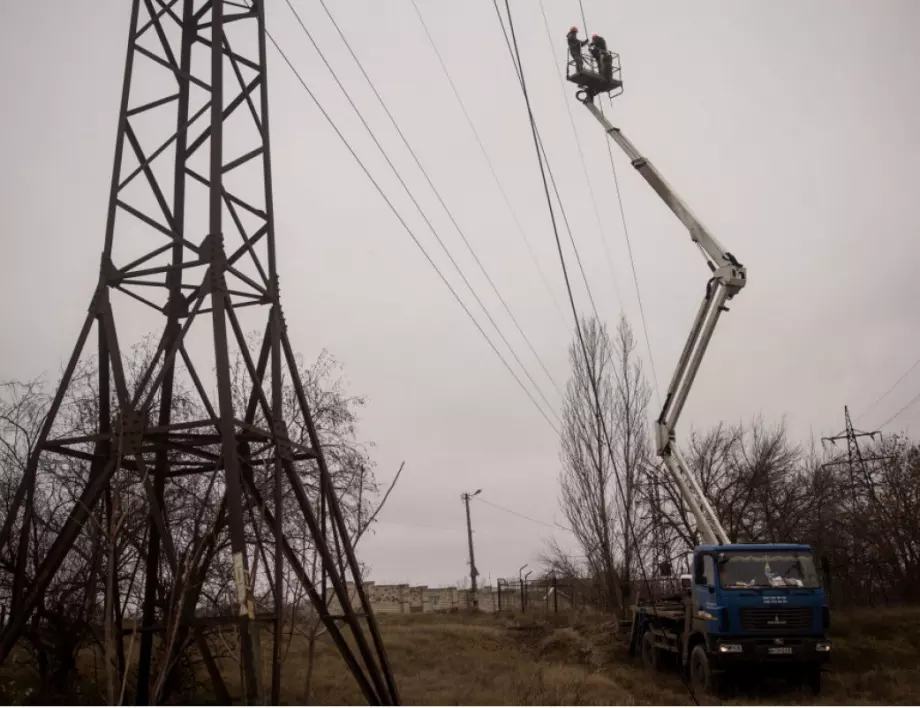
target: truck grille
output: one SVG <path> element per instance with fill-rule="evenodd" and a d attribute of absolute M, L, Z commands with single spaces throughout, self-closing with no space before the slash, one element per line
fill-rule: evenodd
<path fill-rule="evenodd" d="M 740 612 L 742 631 L 749 632 L 771 632 L 781 634 L 791 632 L 806 632 L 812 629 L 813 609 L 808 607 L 800 608 L 742 608 Z"/>

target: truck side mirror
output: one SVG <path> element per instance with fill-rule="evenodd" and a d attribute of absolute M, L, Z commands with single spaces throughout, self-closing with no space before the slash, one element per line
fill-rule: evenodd
<path fill-rule="evenodd" d="M 666 561 L 659 563 L 659 574 L 663 577 L 669 577 L 672 575 L 672 571 L 670 563 Z"/>

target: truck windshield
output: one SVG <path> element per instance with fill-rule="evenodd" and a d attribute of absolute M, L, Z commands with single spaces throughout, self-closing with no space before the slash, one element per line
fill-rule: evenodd
<path fill-rule="evenodd" d="M 722 587 L 731 589 L 773 587 L 793 587 L 816 588 L 820 586 L 812 554 L 807 552 L 770 552 L 735 551 L 719 553 L 719 574 Z"/>

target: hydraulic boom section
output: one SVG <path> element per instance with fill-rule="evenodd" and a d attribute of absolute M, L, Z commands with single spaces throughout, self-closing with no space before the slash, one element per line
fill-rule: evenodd
<path fill-rule="evenodd" d="M 682 494 L 691 508 L 705 543 L 716 544 L 729 544 L 729 539 L 701 488 L 686 466 L 675 445 L 675 428 L 721 313 L 727 310 L 726 303 L 746 285 L 746 269 L 707 230 L 669 185 L 650 161 L 642 155 L 617 127 L 613 126 L 594 103 L 592 96 L 588 95 L 581 101 L 603 127 L 606 133 L 626 154 L 633 165 L 689 231 L 691 238 L 700 248 L 712 273 L 706 287 L 706 292 L 670 383 L 662 410 L 657 421 L 657 451 L 680 488 Z"/>

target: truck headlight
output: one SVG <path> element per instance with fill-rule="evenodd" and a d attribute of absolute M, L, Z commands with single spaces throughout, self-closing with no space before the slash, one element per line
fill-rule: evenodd
<path fill-rule="evenodd" d="M 830 642 L 820 642 L 816 644 L 815 648 L 817 652 L 829 652 L 831 648 Z"/>
<path fill-rule="evenodd" d="M 704 610 L 699 610 L 697 616 L 701 619 L 709 621 L 715 621 L 719 618 Z"/>
<path fill-rule="evenodd" d="M 718 644 L 720 653 L 743 653 L 743 648 L 741 644 Z"/>

